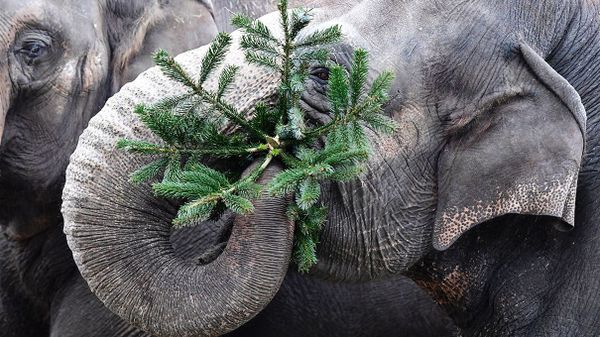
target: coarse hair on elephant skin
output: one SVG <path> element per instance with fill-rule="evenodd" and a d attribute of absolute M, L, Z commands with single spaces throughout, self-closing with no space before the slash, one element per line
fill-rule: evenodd
<path fill-rule="evenodd" d="M 92 293 L 76 269 L 62 231 L 62 219 L 59 213 L 61 192 L 66 164 L 81 132 L 91 118 L 114 92 L 152 64 L 151 53 L 159 46 L 175 53 L 209 42 L 223 22 L 213 21 L 213 10 L 222 11 L 222 2 L 187 0 L 157 1 L 146 0 L 124 1 L 18 1 L 0 0 L 0 39 L 3 56 L 0 60 L 0 190 L 0 227 L 4 234 L 0 240 L 0 335 L 4 337 L 94 337 L 135 337 L 149 335 L 125 322 L 104 307 Z M 313 336 L 389 336 L 390 325 L 386 315 L 372 315 L 380 309 L 401 322 L 403 331 L 414 336 L 434 336 L 449 335 L 452 328 L 448 318 L 409 280 L 346 287 L 338 284 L 318 283 L 296 274 L 288 276 L 279 294 L 263 313 L 233 336 L 304 336 L 309 330 Z M 200 262 L 211 260 L 227 237 L 228 225 L 174 233 L 171 240 L 178 254 Z M 240 2 L 233 3 L 259 14 L 275 9 L 270 1 L 252 3 Z M 323 303 L 321 293 L 330 296 L 332 301 Z M 299 303 L 303 304 L 300 311 L 293 311 Z M 362 315 L 363 310 L 371 311 L 371 316 Z M 299 329 L 310 324 L 313 330 Z M 361 329 L 350 329 L 350 322 Z"/>
<path fill-rule="evenodd" d="M 346 2 L 346 10 L 321 10 L 309 30 L 340 23 L 346 40 L 336 48 L 333 61 L 347 67 L 357 46 L 370 52 L 371 77 L 391 67 L 396 73 L 391 102 L 383 110 L 401 125 L 393 136 L 381 137 L 373 133 L 373 154 L 360 180 L 325 185 L 322 197 L 330 215 L 322 233 L 314 275 L 336 280 L 367 280 L 404 272 L 418 282 L 451 314 L 465 336 L 597 336 L 600 332 L 599 264 L 598 183 L 600 83 L 600 3 L 588 0 L 497 1 L 376 0 Z M 163 275 L 181 271 L 183 280 L 197 277 L 198 272 L 181 259 L 164 253 L 169 214 L 146 186 L 132 188 L 122 176 L 144 162 L 140 157 L 128 158 L 114 149 L 114 142 L 120 137 L 148 138 L 153 136 L 128 112 L 135 103 L 151 103 L 161 96 L 181 90 L 173 86 L 167 90 L 155 84 L 168 80 L 154 68 L 116 95 L 86 130 L 69 166 L 63 206 L 68 240 L 83 276 L 106 305 L 124 318 L 160 335 L 175 332 L 183 336 L 212 335 L 240 324 L 263 308 L 255 302 L 266 303 L 279 284 L 273 281 L 268 291 L 246 278 L 248 265 L 229 266 L 235 270 L 226 282 L 203 271 L 201 279 L 212 281 L 195 287 L 236 288 L 231 282 L 249 285 L 244 296 L 253 300 L 252 306 L 236 298 L 237 307 L 212 306 L 212 314 L 188 322 L 183 314 L 163 314 L 162 295 L 147 289 L 165 283 L 175 298 L 164 303 L 186 300 L 202 306 L 194 297 L 185 299 L 175 289 L 202 293 L 187 282 L 185 288 L 157 273 L 140 272 L 125 279 L 119 276 L 132 256 L 144 267 L 160 257 L 164 263 Z M 240 78 L 228 99 L 242 110 L 274 92 L 273 73 L 245 64 L 239 70 Z M 302 99 L 316 123 L 329 120 L 326 93 L 328 68 L 313 68 Z M 279 225 L 269 242 L 256 242 L 265 253 L 287 255 L 289 246 L 273 247 L 272 242 L 288 236 L 287 226 Z M 221 258 L 244 253 L 236 251 L 241 231 L 257 230 L 268 222 L 249 227 L 236 224 Z M 274 255 L 264 259 L 257 253 L 254 272 L 279 271 Z M 178 58 L 191 71 L 206 49 L 197 49 Z M 133 255 L 121 247 L 123 237 L 146 240 Z M 102 240 L 115 249 L 110 258 L 99 252 L 93 240 Z M 241 64 L 242 55 L 236 43 L 227 63 Z M 278 27 L 277 15 L 263 16 L 263 22 L 274 30 Z M 136 222 L 153 229 L 156 235 L 138 232 Z M 130 290 L 138 282 L 144 285 L 143 295 Z"/>

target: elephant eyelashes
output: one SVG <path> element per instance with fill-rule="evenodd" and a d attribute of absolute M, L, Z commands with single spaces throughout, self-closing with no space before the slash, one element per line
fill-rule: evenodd
<path fill-rule="evenodd" d="M 28 60 L 32 62 L 46 54 L 48 50 L 48 46 L 44 43 L 40 41 L 33 41 L 25 44 L 19 52 Z"/>
<path fill-rule="evenodd" d="M 48 57 L 52 48 L 52 39 L 45 34 L 36 32 L 35 33 L 27 34 L 17 46 L 16 51 L 17 56 L 21 59 L 22 62 L 29 66 L 35 65 Z"/>

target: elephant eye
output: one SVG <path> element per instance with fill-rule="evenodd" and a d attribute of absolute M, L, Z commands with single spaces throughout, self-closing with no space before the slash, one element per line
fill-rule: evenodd
<path fill-rule="evenodd" d="M 42 58 L 44 56 L 48 53 L 49 47 L 45 42 L 37 40 L 32 41 L 28 41 L 24 42 L 19 51 L 20 54 L 25 57 L 29 64 L 38 59 Z"/>
<path fill-rule="evenodd" d="M 324 67 L 317 67 L 319 68 L 315 68 L 311 73 L 311 75 L 323 82 L 327 82 L 329 79 L 329 69 Z"/>

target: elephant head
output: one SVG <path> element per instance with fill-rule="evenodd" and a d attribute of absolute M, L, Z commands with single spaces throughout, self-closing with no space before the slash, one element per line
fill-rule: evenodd
<path fill-rule="evenodd" d="M 338 279 L 365 279 L 406 271 L 430 252 L 446 250 L 472 227 L 507 214 L 546 216 L 562 230 L 573 226 L 575 193 L 584 147 L 586 113 L 578 92 L 552 65 L 551 52 L 568 47 L 564 32 L 569 32 L 567 15 L 559 17 L 545 2 L 521 4 L 513 1 L 407 1 L 375 0 L 319 11 L 312 30 L 340 23 L 346 40 L 335 48 L 332 60 L 349 68 L 355 47 L 370 51 L 371 78 L 389 68 L 396 73 L 391 100 L 384 111 L 401 125 L 395 135 L 383 137 L 371 132 L 373 150 L 364 174 L 353 182 L 324 184 L 322 199 L 329 209 L 329 217 L 322 234 L 315 273 Z M 135 187 L 128 183 L 126 174 L 143 163 L 139 158 L 131 158 L 115 149 L 117 138 L 146 138 L 153 137 L 131 113 L 134 104 L 153 102 L 158 96 L 176 93 L 183 89 L 158 85 L 166 79 L 154 68 L 115 96 L 84 133 L 67 174 L 63 211 L 68 239 L 81 272 L 104 304 L 125 318 L 159 336 L 215 335 L 249 318 L 271 297 L 288 262 L 290 229 L 282 212 L 285 200 L 271 201 L 273 207 L 259 207 L 252 217 L 237 219 L 226 251 L 214 262 L 202 267 L 176 258 L 168 244 L 169 222 L 175 213 L 170 204 L 153 198 L 148 186 Z M 272 73 L 245 64 L 240 71 L 243 76 L 228 99 L 243 110 L 248 104 L 275 93 Z M 302 102 L 316 124 L 328 120 L 329 109 L 326 96 L 328 68 L 314 67 Z M 205 48 L 184 54 L 179 60 L 194 74 Z M 236 44 L 226 63 L 240 64 L 242 54 Z M 274 16 L 266 16 L 262 20 L 275 30 L 278 22 Z M 550 33 L 547 22 L 555 23 Z"/>
<path fill-rule="evenodd" d="M 29 238 L 60 222 L 60 198 L 69 156 L 75 148 L 77 139 L 94 113 L 100 110 L 106 100 L 124 84 L 152 64 L 151 54 L 158 46 L 178 52 L 207 43 L 216 33 L 216 27 L 207 3 L 195 0 L 158 1 L 150 0 L 131 1 L 109 0 L 62 1 L 24 1 L 2 0 L 0 6 L 0 135 L 0 226 L 11 239 L 22 240 Z"/>

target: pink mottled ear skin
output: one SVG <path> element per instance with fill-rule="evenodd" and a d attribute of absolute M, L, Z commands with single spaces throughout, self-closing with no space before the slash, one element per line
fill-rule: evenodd
<path fill-rule="evenodd" d="M 584 138 L 586 114 L 580 98 L 574 88 L 527 45 L 521 45 L 522 55 L 535 81 L 527 95 L 521 94 L 493 109 L 491 116 L 483 120 L 468 134 L 453 137 L 440 157 L 439 198 L 432 245 L 438 250 L 446 250 L 464 233 L 478 224 L 506 214 L 518 214 L 552 216 L 560 220 L 562 229 L 574 227 L 574 221 L 577 180 L 585 142 Z"/>

